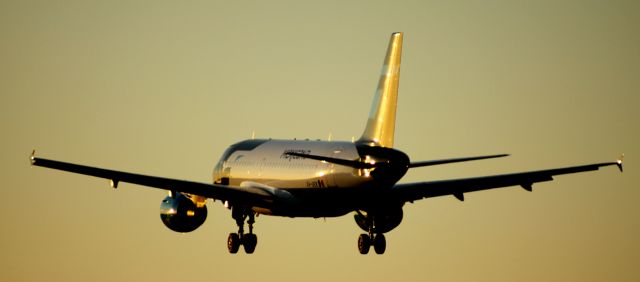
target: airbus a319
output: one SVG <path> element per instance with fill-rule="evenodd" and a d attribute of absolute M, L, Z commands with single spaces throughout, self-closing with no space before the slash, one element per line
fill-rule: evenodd
<path fill-rule="evenodd" d="M 37 157 L 34 150 L 30 159 L 32 165 L 109 179 L 113 188 L 117 188 L 121 181 L 166 190 L 169 194 L 160 204 L 160 218 L 167 228 L 177 232 L 191 232 L 203 224 L 207 216 L 207 199 L 218 200 L 231 210 L 231 216 L 237 223 L 237 232 L 230 233 L 227 240 L 228 252 L 237 253 L 242 246 L 246 253 L 253 253 L 258 242 L 253 227 L 257 215 L 292 217 L 337 217 L 354 213 L 355 222 L 364 232 L 358 236 L 357 245 L 360 254 L 367 254 L 372 246 L 377 254 L 384 254 L 386 247 L 385 234 L 398 226 L 403 219 L 403 206 L 407 203 L 426 198 L 451 195 L 463 202 L 465 193 L 512 186 L 520 186 L 530 192 L 534 183 L 550 181 L 557 175 L 597 170 L 601 167 L 616 165 L 622 172 L 622 160 L 543 170 L 459 179 L 405 183 L 398 183 L 409 169 L 421 167 L 508 156 L 504 154 L 413 162 L 406 153 L 393 148 L 403 34 L 398 32 L 391 35 L 371 110 L 364 131 L 359 139 L 349 142 L 333 141 L 251 139 L 238 142 L 228 148 L 214 167 L 212 184 L 145 175 L 70 163 Z"/>

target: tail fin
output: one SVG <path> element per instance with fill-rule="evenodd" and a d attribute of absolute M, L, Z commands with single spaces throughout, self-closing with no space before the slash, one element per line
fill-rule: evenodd
<path fill-rule="evenodd" d="M 381 74 L 368 120 L 364 131 L 357 143 L 365 143 L 374 146 L 389 147 L 393 147 L 396 113 L 397 100 L 399 81 L 403 34 L 400 32 L 392 33 L 389 43 Z"/>

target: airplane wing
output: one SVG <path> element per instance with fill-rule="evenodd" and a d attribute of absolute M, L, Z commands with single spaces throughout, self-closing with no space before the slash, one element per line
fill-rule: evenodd
<path fill-rule="evenodd" d="M 452 195 L 461 201 L 464 201 L 464 193 L 513 186 L 522 186 L 526 191 L 531 191 L 534 183 L 549 181 L 553 180 L 553 176 L 559 175 L 598 170 L 601 167 L 617 165 L 622 173 L 622 156 L 618 161 L 552 169 L 499 175 L 458 179 L 434 181 L 396 184 L 392 189 L 392 195 L 398 198 L 405 202 L 412 202 L 420 199 L 448 195 Z"/>
<path fill-rule="evenodd" d="M 35 157 L 32 153 L 30 160 L 32 165 L 92 176 L 111 180 L 111 186 L 116 189 L 120 181 L 123 182 L 179 192 L 220 200 L 226 200 L 261 206 L 265 206 L 272 202 L 277 196 L 278 191 L 254 185 L 243 185 L 240 187 L 234 187 L 183 180 L 152 176 L 107 169 L 88 166 Z"/>

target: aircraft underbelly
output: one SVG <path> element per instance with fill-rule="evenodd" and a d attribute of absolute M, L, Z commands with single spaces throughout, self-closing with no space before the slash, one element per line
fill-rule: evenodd
<path fill-rule="evenodd" d="M 257 207 L 253 210 L 259 213 L 269 215 L 291 217 L 312 217 L 316 218 L 323 217 L 337 217 L 362 208 L 366 205 L 367 193 L 366 188 L 353 189 L 339 188 L 299 188 L 295 189 L 286 189 L 293 197 L 295 201 L 279 202 L 275 202 L 267 207 Z"/>

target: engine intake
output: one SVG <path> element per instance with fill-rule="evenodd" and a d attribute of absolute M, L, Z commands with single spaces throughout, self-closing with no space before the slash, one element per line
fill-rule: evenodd
<path fill-rule="evenodd" d="M 193 231 L 203 224 L 207 216 L 207 210 L 206 206 L 198 207 L 196 205 L 189 197 L 181 193 L 174 193 L 175 197 L 167 196 L 162 202 L 160 206 L 160 217 L 165 226 L 176 232 L 184 233 Z"/>

